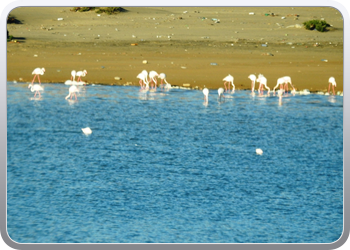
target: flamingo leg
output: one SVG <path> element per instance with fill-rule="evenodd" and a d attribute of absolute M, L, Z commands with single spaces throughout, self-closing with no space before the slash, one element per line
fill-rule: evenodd
<path fill-rule="evenodd" d="M 330 90 L 331 82 L 330 84 L 329 82 L 328 92 L 329 94 Z"/>
<path fill-rule="evenodd" d="M 41 85 L 40 76 L 38 75 L 39 84 Z"/>
<path fill-rule="evenodd" d="M 155 91 L 157 88 L 157 80 L 155 79 L 153 79 L 155 83 Z"/>
<path fill-rule="evenodd" d="M 37 75 L 34 75 L 34 77 L 32 81 L 32 85 L 33 85 L 33 81 L 34 82 Z"/>
<path fill-rule="evenodd" d="M 224 83 L 225 89 L 226 93 L 227 91 L 226 81 Z"/>
<path fill-rule="evenodd" d="M 334 96 L 335 94 L 335 92 L 334 85 L 332 85 L 333 93 Z"/>

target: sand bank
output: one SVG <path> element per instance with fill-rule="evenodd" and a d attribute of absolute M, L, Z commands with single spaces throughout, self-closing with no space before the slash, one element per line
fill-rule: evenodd
<path fill-rule="evenodd" d="M 290 75 L 297 90 L 325 91 L 328 86 L 328 77 L 335 76 L 337 83 L 336 91 L 343 91 L 343 21 L 341 13 L 334 8 L 320 7 L 185 7 L 140 7 L 124 8 L 129 11 L 115 15 L 97 14 L 93 12 L 79 13 L 70 11 L 71 7 L 21 7 L 12 10 L 10 14 L 16 17 L 21 23 L 7 25 L 10 35 L 14 35 L 16 42 L 7 43 L 7 80 L 29 82 L 33 79 L 31 73 L 35 67 L 43 67 L 47 70 L 41 78 L 43 82 L 63 83 L 70 78 L 70 71 L 87 69 L 88 73 L 84 80 L 89 83 L 117 85 L 128 84 L 138 86 L 137 74 L 143 70 L 154 70 L 167 75 L 167 80 L 173 85 L 181 86 L 186 83 L 193 87 L 219 88 L 223 86 L 223 78 L 229 74 L 233 75 L 236 89 L 250 89 L 249 74 L 263 74 L 268 80 L 268 87 L 273 88 L 276 84 L 277 78 Z M 303 22 L 312 19 L 323 19 L 333 26 L 327 32 L 309 31 L 301 27 Z"/>

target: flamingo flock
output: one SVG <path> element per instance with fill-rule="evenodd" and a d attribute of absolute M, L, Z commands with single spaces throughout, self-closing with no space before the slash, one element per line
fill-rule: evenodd
<path fill-rule="evenodd" d="M 160 77 L 161 81 L 160 85 L 161 89 L 169 90 L 171 88 L 171 84 L 167 82 L 165 73 L 161 73 L 159 74 L 155 71 L 153 71 L 153 70 L 148 73 L 146 70 L 144 70 L 135 77 L 139 79 L 139 82 L 141 90 L 156 90 L 158 85 L 157 78 L 159 79 Z M 164 80 L 164 85 L 163 83 Z"/>
<path fill-rule="evenodd" d="M 155 70 L 148 72 L 144 70 L 135 77 L 140 80 L 139 81 L 141 91 L 146 91 L 150 90 L 155 91 L 157 90 L 158 83 L 157 79 L 161 79 L 160 84 L 161 89 L 168 90 L 172 88 L 170 83 L 167 82 L 165 73 L 158 74 Z M 77 94 L 79 91 L 78 85 L 85 85 L 81 78 L 87 76 L 87 70 L 78 71 L 72 70 L 71 73 L 71 78 L 65 82 L 65 85 L 71 85 L 68 90 L 68 94 L 64 99 L 73 99 L 77 100 Z M 267 85 L 267 78 L 262 74 L 256 75 L 251 73 L 248 77 L 251 82 L 251 90 L 253 95 L 255 95 L 255 83 L 258 82 L 259 86 L 257 90 L 259 95 L 263 95 L 264 89 L 266 89 L 269 96 L 271 89 Z M 277 83 L 271 92 L 275 93 L 279 86 L 279 90 L 277 92 L 280 102 L 282 101 L 282 97 L 284 93 L 288 93 L 288 86 L 291 85 L 292 89 L 291 93 L 295 94 L 296 91 L 290 76 L 284 76 L 277 79 Z M 35 68 L 32 73 L 34 77 L 31 83 L 28 87 L 34 94 L 34 98 L 38 95 L 41 99 L 41 93 L 45 89 L 41 86 L 40 75 L 44 75 L 45 71 L 45 68 Z M 234 93 L 235 91 L 234 78 L 230 73 L 227 76 L 223 78 L 224 84 L 224 88 L 218 88 L 218 100 L 225 99 L 224 93 Z M 333 95 L 335 95 L 336 82 L 334 77 L 330 77 L 328 81 L 329 84 L 328 89 L 328 95 L 332 86 Z M 209 88 L 203 88 L 204 102 L 209 103 Z M 38 78 L 39 84 L 33 84 L 37 76 Z M 79 78 L 75 82 L 75 77 Z M 232 92 L 230 88 L 232 84 Z"/>

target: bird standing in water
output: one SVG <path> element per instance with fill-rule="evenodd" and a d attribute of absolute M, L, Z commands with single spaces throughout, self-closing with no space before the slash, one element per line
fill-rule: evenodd
<path fill-rule="evenodd" d="M 41 84 L 40 78 L 39 75 L 43 75 L 45 72 L 45 68 L 37 68 L 33 70 L 32 75 L 34 75 L 34 77 L 32 81 L 32 85 L 33 84 L 36 77 L 38 76 L 39 84 Z"/>
<path fill-rule="evenodd" d="M 35 85 L 29 84 L 28 88 L 32 89 L 31 90 L 31 92 L 34 92 L 35 90 L 34 99 L 38 93 L 39 95 L 39 99 L 41 96 L 40 91 L 43 91 L 44 90 L 43 87 L 38 84 L 33 84 Z"/>

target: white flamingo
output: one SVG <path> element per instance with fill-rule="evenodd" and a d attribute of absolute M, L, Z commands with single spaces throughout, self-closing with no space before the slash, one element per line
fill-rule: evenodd
<path fill-rule="evenodd" d="M 150 79 L 149 80 L 153 87 L 153 82 L 155 86 L 155 90 L 157 87 L 157 78 L 155 77 L 159 77 L 158 73 L 155 71 L 150 71 L 149 73 L 149 77 Z"/>
<path fill-rule="evenodd" d="M 75 93 L 79 92 L 79 88 L 78 90 L 77 86 L 73 85 L 69 88 L 69 93 L 65 98 L 66 100 L 70 97 L 71 100 L 74 94 L 75 97 L 75 100 L 77 100 L 77 94 Z"/>
<path fill-rule="evenodd" d="M 161 89 L 163 86 L 163 80 L 165 83 L 164 87 L 165 89 L 169 89 L 171 88 L 171 84 L 166 81 L 166 74 L 164 73 L 160 73 L 158 76 L 159 79 L 160 77 L 161 81 Z"/>
<path fill-rule="evenodd" d="M 34 92 L 35 90 L 34 99 L 38 93 L 39 95 L 39 99 L 41 96 L 40 91 L 43 91 L 44 90 L 43 87 L 38 84 L 33 84 L 35 85 L 29 84 L 28 88 L 30 88 L 31 92 Z"/>
<path fill-rule="evenodd" d="M 292 84 L 291 77 L 287 76 L 283 76 L 285 77 L 278 78 L 277 83 L 278 84 L 274 87 L 273 92 L 275 92 L 275 90 L 280 84 L 280 89 L 288 92 L 288 83 L 290 83 L 293 89 L 293 92 L 295 92 L 295 89 L 293 85 Z"/>
<path fill-rule="evenodd" d="M 265 77 L 261 74 L 259 74 L 257 79 L 256 81 L 260 83 L 259 86 L 259 90 L 258 88 L 259 95 L 261 90 L 263 93 L 263 87 L 265 86 L 266 89 L 268 89 L 268 94 L 270 93 L 270 89 L 267 85 L 267 81 L 266 77 Z"/>
<path fill-rule="evenodd" d="M 75 77 L 77 72 L 74 70 L 72 70 L 71 73 L 71 81 L 75 81 Z"/>
<path fill-rule="evenodd" d="M 251 87 L 253 93 L 255 88 L 256 76 L 254 74 L 250 74 L 248 77 L 251 81 Z"/>
<path fill-rule="evenodd" d="M 333 95 L 335 95 L 335 89 L 334 89 L 336 86 L 336 82 L 334 77 L 330 77 L 328 81 L 329 82 L 328 93 L 329 95 L 330 89 L 331 84 L 332 85 Z"/>
<path fill-rule="evenodd" d="M 224 88 L 219 88 L 218 91 L 218 97 L 221 101 L 221 97 L 225 98 L 224 94 L 223 96 L 224 92 Z"/>
<path fill-rule="evenodd" d="M 33 76 L 34 74 L 34 77 L 32 81 L 32 85 L 35 79 L 37 75 L 38 76 L 39 84 L 41 84 L 40 78 L 39 75 L 44 75 L 45 69 L 46 68 L 35 68 L 32 73 Z"/>
<path fill-rule="evenodd" d="M 230 83 L 231 83 L 233 87 L 232 92 L 233 94 L 235 90 L 235 86 L 233 82 L 234 82 L 234 77 L 229 74 L 228 76 L 227 76 L 223 79 L 225 88 L 225 91 L 228 91 L 226 90 L 230 91 Z M 228 83 L 228 87 L 227 89 L 226 83 Z"/>
<path fill-rule="evenodd" d="M 87 75 L 87 71 L 85 70 L 81 71 L 76 72 L 76 76 L 78 76 L 77 82 L 81 81 L 81 77 L 85 77 Z"/>
<path fill-rule="evenodd" d="M 204 88 L 202 92 L 203 92 L 204 96 L 204 101 L 207 102 L 208 102 L 209 92 L 210 91 L 206 88 Z"/>
<path fill-rule="evenodd" d="M 145 74 L 144 71 L 137 75 L 137 77 L 139 80 L 140 78 L 139 83 L 141 87 L 141 89 L 149 89 L 149 83 L 147 79 L 147 75 L 149 74 Z"/>

